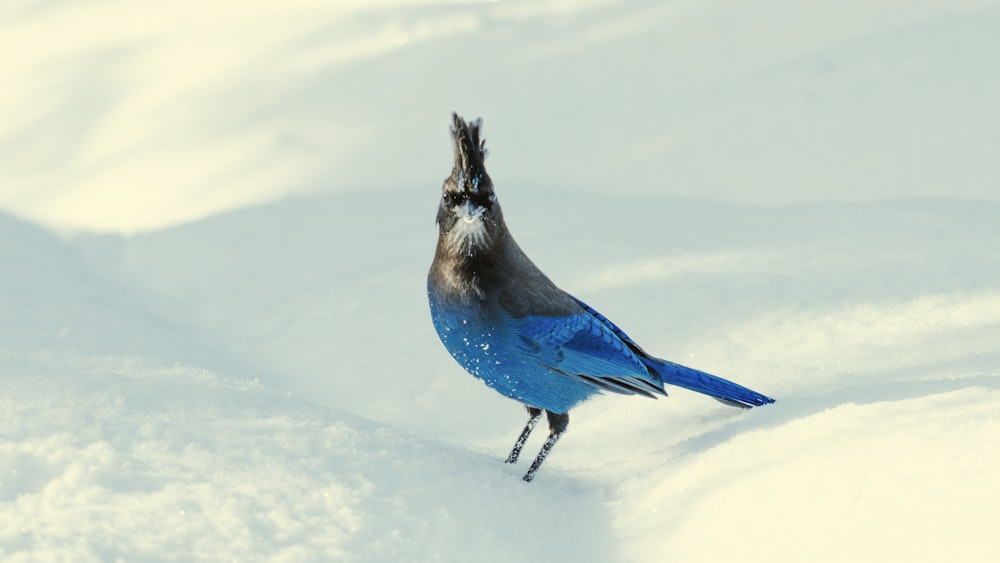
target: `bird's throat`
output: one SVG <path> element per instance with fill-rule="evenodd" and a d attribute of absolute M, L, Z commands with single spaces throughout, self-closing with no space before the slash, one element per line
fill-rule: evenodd
<path fill-rule="evenodd" d="M 482 214 L 458 216 L 451 229 L 444 235 L 450 251 L 454 254 L 470 257 L 487 249 L 490 243 L 490 236 Z"/>

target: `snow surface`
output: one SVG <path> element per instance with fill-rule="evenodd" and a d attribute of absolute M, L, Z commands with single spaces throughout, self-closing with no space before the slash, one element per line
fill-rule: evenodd
<path fill-rule="evenodd" d="M 531 486 L 519 481 L 522 470 L 500 462 L 524 420 L 523 410 L 464 375 L 435 340 L 421 289 L 435 232 L 430 219 L 437 191 L 374 191 L 292 200 L 137 237 L 91 236 L 65 243 L 8 216 L 2 217 L 4 269 L 0 350 L 0 554 L 5 559 L 48 557 L 82 560 L 525 560 L 785 560 L 987 560 L 999 553 L 991 537 L 1000 504 L 1000 352 L 1000 258 L 1000 204 L 947 200 L 774 207 L 742 207 L 650 197 L 574 197 L 573 214 L 544 218 L 570 198 L 568 193 L 526 194 L 512 188 L 500 194 L 522 244 L 561 283 L 611 315 L 652 351 L 735 378 L 777 397 L 777 404 L 743 413 L 681 389 L 662 400 L 602 396 L 575 410 L 570 431 Z M 372 215 L 387 199 L 404 210 L 372 232 Z M 641 236 L 655 220 L 672 228 L 670 237 Z"/>
<path fill-rule="evenodd" d="M 19 78 L 0 89 L 0 553 L 2 561 L 535 561 L 988 561 L 1000 558 L 993 534 L 1000 514 L 1000 217 L 995 56 L 1000 10 L 995 2 L 688 3 L 520 2 L 324 6 L 315 1 L 194 11 L 194 2 L 177 2 L 173 19 L 143 19 L 140 4 L 112 1 L 96 4 L 9 2 L 2 7 L 0 44 L 1 70 Z M 501 463 L 525 419 L 524 411 L 463 373 L 439 344 L 430 323 L 423 286 L 436 234 L 433 219 L 440 183 L 451 167 L 446 126 L 452 108 L 485 117 L 490 168 L 510 226 L 522 246 L 555 281 L 612 318 L 651 352 L 734 379 L 777 398 L 776 404 L 743 412 L 680 389 L 661 401 L 610 395 L 573 410 L 570 429 L 532 485 L 519 481 L 524 469 Z M 48 41 L 13 52 L 8 45 L 43 32 Z M 544 438 L 539 431 L 525 450 L 532 455 Z M 77 67 L 70 52 L 93 63 Z"/>

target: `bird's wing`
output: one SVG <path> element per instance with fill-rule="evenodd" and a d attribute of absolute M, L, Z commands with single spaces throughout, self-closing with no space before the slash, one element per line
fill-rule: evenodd
<path fill-rule="evenodd" d="M 523 351 L 536 357 L 538 362 L 555 372 L 616 393 L 646 395 L 665 395 L 660 382 L 650 372 L 628 344 L 619 337 L 613 324 L 587 310 L 583 310 L 578 313 L 564 316 L 529 316 L 516 321 Z"/>
<path fill-rule="evenodd" d="M 606 317 L 582 301 L 571 296 L 581 307 L 599 321 L 625 343 L 631 351 L 644 360 L 644 365 L 658 381 L 678 386 L 711 396 L 727 405 L 744 408 L 763 405 L 775 401 L 771 398 L 723 378 L 678 364 L 650 356 L 643 350 L 623 331 Z"/>
<path fill-rule="evenodd" d="M 571 295 L 569 297 L 573 300 L 588 313 L 602 323 L 610 330 L 636 354 L 644 356 L 649 356 L 646 352 L 620 328 L 609 319 L 583 301 Z"/>

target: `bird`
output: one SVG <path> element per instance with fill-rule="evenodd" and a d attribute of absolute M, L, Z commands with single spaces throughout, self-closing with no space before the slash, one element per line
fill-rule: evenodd
<path fill-rule="evenodd" d="M 522 480 L 530 483 L 568 426 L 570 409 L 593 396 L 605 392 L 654 398 L 667 395 L 665 383 L 702 393 L 733 407 L 749 408 L 774 403 L 774 399 L 723 378 L 650 355 L 612 321 L 581 300 L 560 289 L 529 259 L 508 230 L 491 178 L 484 165 L 487 152 L 481 133 L 482 118 L 468 122 L 454 112 L 450 129 L 454 148 L 454 167 L 444 181 L 436 215 L 438 239 L 426 283 L 432 323 L 444 347 L 465 370 L 502 395 L 525 405 L 529 418 L 505 461 L 516 464 L 528 438 L 544 412 L 550 433 Z"/>

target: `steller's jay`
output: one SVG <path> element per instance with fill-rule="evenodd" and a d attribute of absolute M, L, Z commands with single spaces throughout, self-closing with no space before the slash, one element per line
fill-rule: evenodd
<path fill-rule="evenodd" d="M 722 378 L 649 355 L 615 324 L 585 303 L 558 288 L 526 256 L 508 230 L 490 178 L 483 165 L 487 153 L 480 135 L 481 119 L 468 123 L 453 113 L 454 168 L 444 183 L 436 218 L 439 234 L 434 258 L 428 276 L 428 295 L 433 324 L 444 346 L 463 368 L 498 392 L 525 405 L 530 418 L 505 461 L 515 463 L 525 442 L 545 410 L 551 433 L 523 479 L 530 482 L 569 423 L 568 410 L 601 391 L 650 397 L 665 396 L 664 383 L 707 394 L 726 404 L 746 408 L 772 403 L 773 399 Z"/>

